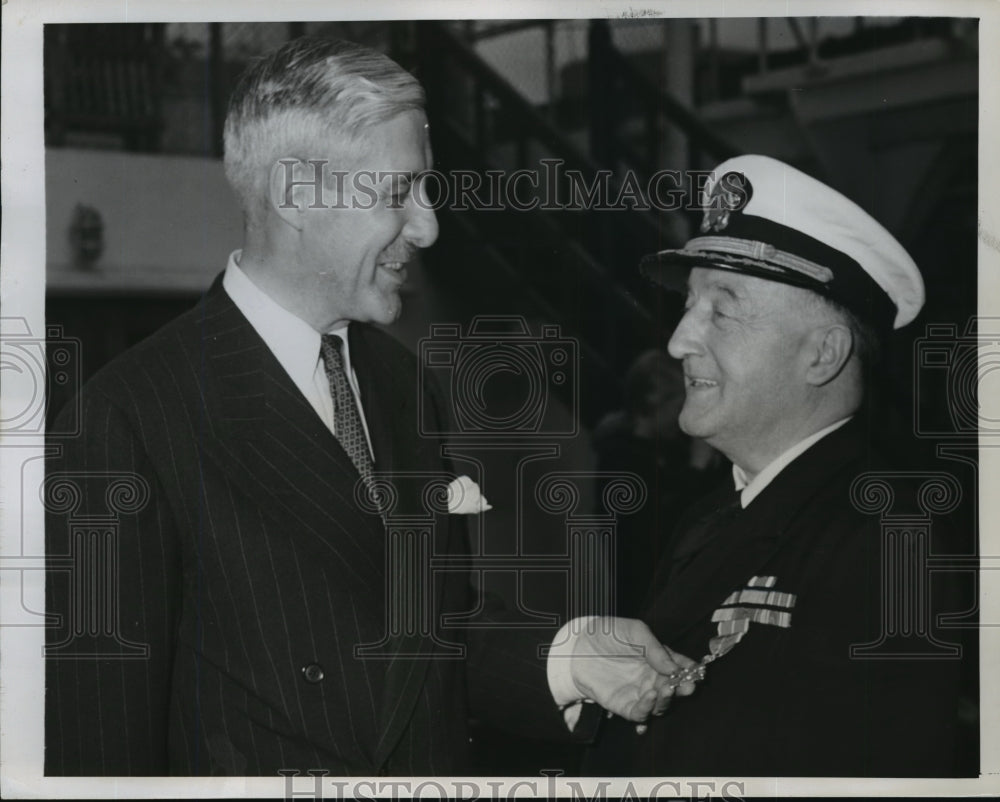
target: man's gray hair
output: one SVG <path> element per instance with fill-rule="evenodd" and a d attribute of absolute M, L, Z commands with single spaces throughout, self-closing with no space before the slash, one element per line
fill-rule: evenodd
<path fill-rule="evenodd" d="M 888 338 L 889 331 L 881 332 L 872 324 L 867 322 L 849 309 L 833 299 L 810 291 L 809 295 L 813 297 L 817 306 L 833 312 L 850 331 L 852 336 L 852 352 L 859 360 L 866 375 L 880 367 L 883 359 L 883 341 Z"/>
<path fill-rule="evenodd" d="M 224 128 L 224 170 L 248 218 L 267 201 L 269 175 L 274 164 L 282 157 L 328 158 L 336 147 L 358 143 L 366 129 L 409 111 L 424 110 L 424 92 L 418 81 L 389 57 L 361 45 L 338 40 L 302 37 L 288 43 L 252 63 L 241 77 L 231 97 Z M 323 153 L 305 153 L 306 148 L 327 147 Z"/>

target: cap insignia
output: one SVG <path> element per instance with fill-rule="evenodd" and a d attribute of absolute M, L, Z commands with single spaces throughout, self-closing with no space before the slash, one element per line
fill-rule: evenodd
<path fill-rule="evenodd" d="M 752 196 L 752 185 L 743 173 L 732 171 L 727 173 L 713 186 L 704 210 L 700 231 L 704 233 L 710 231 L 723 231 L 728 225 L 731 212 L 742 210 L 747 204 Z"/>

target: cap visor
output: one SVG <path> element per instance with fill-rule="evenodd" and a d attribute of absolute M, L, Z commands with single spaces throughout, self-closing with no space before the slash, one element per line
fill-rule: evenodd
<path fill-rule="evenodd" d="M 691 268 L 705 261 L 694 258 L 692 253 L 676 250 L 670 250 L 647 255 L 640 260 L 639 269 L 642 276 L 672 292 L 686 292 L 688 275 Z"/>

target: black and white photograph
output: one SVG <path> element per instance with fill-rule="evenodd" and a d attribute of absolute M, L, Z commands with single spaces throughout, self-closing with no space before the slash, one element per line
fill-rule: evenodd
<path fill-rule="evenodd" d="M 3 222 L 0 276 L 0 782 L 4 798 L 120 797 L 741 799 L 761 795 L 977 795 L 1000 792 L 996 724 L 1000 474 L 1000 173 L 996 92 L 1000 16 L 990 2 L 748 3 L 673 2 L 580 4 L 242 3 L 5 2 L 3 6 Z"/>

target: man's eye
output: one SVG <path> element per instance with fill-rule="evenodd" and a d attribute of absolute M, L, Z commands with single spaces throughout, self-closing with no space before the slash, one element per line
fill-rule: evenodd
<path fill-rule="evenodd" d="M 388 201 L 388 205 L 393 208 L 402 206 L 410 195 L 410 187 L 408 187 L 390 195 Z"/>

